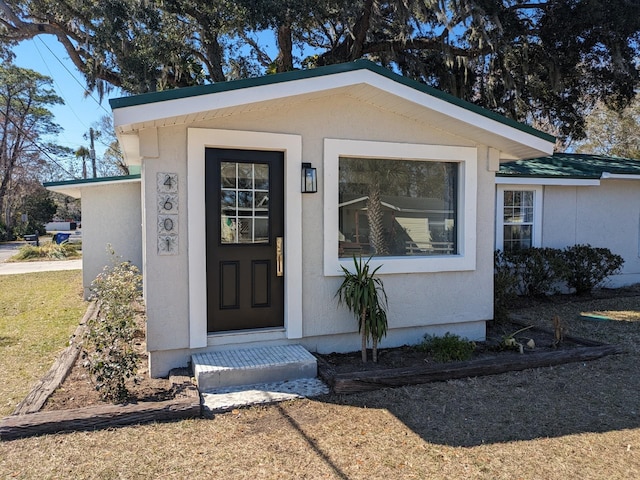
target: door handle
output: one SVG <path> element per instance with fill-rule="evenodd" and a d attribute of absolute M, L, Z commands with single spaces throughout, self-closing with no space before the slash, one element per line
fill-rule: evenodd
<path fill-rule="evenodd" d="M 283 242 L 283 237 L 276 237 L 276 273 L 277 277 L 284 277 L 284 268 L 283 263 L 284 259 Z"/>

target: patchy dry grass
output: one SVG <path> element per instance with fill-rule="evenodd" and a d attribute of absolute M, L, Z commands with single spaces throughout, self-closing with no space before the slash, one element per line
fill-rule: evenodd
<path fill-rule="evenodd" d="M 17 404 L 27 395 L 33 384 L 46 373 L 58 353 L 67 345 L 69 337 L 77 326 L 84 313 L 86 306 L 82 299 L 82 282 L 81 271 L 60 271 L 0 276 L 0 417 L 12 412 Z"/>
<path fill-rule="evenodd" d="M 571 334 L 621 344 L 629 352 L 589 362 L 476 378 L 348 395 L 332 395 L 320 398 L 245 409 L 217 416 L 212 420 L 195 420 L 82 433 L 60 434 L 0 443 L 0 478 L 34 478 L 141 479 L 145 478 L 360 479 L 469 479 L 640 479 L 640 381 L 639 362 L 640 323 L 628 320 L 640 309 L 640 296 L 620 298 L 547 302 L 516 312 L 529 322 L 549 327 L 553 316 L 558 314 Z M 605 312 L 616 321 L 592 322 L 580 318 L 580 312 Z"/>

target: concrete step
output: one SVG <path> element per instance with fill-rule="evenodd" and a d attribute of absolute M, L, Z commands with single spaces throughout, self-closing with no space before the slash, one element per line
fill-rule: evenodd
<path fill-rule="evenodd" d="M 280 382 L 304 378 L 314 378 L 317 374 L 317 367 L 316 358 L 300 345 L 284 345 L 200 353 L 192 355 L 193 372 L 200 392 L 208 392 L 225 387 Z"/>

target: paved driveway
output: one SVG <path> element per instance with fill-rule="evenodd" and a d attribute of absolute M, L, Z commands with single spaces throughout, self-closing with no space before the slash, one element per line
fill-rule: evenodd
<path fill-rule="evenodd" d="M 0 243 L 0 263 L 5 262 L 9 257 L 13 256 L 22 245 L 24 245 L 24 242 L 8 242 L 6 243 Z"/>

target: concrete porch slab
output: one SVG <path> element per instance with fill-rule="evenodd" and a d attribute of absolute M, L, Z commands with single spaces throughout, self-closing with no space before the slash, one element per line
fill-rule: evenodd
<path fill-rule="evenodd" d="M 230 411 L 237 408 L 260 404 L 266 404 L 295 399 L 314 397 L 330 393 L 330 388 L 317 378 L 305 378 L 290 381 L 274 383 L 221 388 L 209 393 L 201 393 L 201 401 L 204 417 L 210 417 L 215 414 Z"/>

